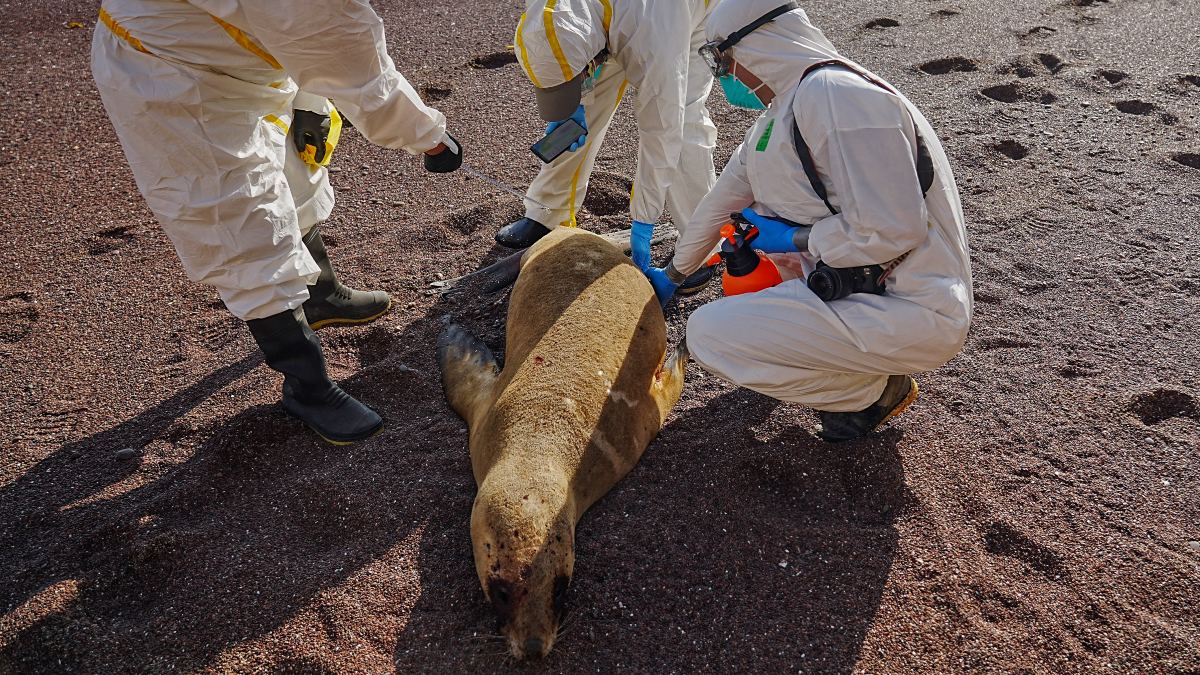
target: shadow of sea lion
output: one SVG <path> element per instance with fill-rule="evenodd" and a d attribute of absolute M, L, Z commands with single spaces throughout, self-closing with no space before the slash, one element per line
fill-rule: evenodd
<path fill-rule="evenodd" d="M 486 605 L 473 574 L 467 511 L 422 539 L 419 571 L 424 587 L 395 651 L 395 665 L 400 672 L 463 669 L 488 671 L 546 669 L 571 672 L 619 666 L 637 671 L 850 671 L 858 660 L 862 643 L 875 617 L 899 540 L 894 523 L 911 501 L 897 447 L 902 432 L 893 428 L 866 440 L 833 447 L 797 427 L 788 427 L 776 437 L 760 441 L 758 428 L 795 408 L 746 390 L 734 390 L 675 413 L 634 470 L 590 510 L 578 527 L 576 570 L 568 602 L 570 608 L 558 647 L 544 660 L 522 665 L 505 659 L 505 646 L 495 635 L 494 612 Z M 705 380 L 691 379 L 680 406 L 693 399 Z"/>

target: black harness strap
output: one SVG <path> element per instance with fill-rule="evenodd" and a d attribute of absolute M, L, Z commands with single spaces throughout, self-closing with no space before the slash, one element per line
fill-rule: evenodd
<path fill-rule="evenodd" d="M 815 193 L 825 204 L 832 214 L 840 213 L 829 200 L 827 189 L 819 176 L 809 147 L 803 138 L 797 120 L 792 129 L 795 148 L 805 173 Z M 935 175 L 932 158 L 914 118 L 913 122 L 917 147 L 916 170 L 923 197 L 927 194 L 933 183 Z M 825 60 L 817 63 L 809 67 L 802 76 L 800 83 L 812 73 L 823 68 L 834 66 L 845 67 L 871 83 L 892 93 L 898 93 L 886 84 L 846 62 L 838 60 Z"/>

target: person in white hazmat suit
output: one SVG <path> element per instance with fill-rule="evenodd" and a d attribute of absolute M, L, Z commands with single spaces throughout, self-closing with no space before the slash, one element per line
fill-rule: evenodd
<path fill-rule="evenodd" d="M 683 234 L 670 265 L 646 272 L 664 304 L 684 277 L 701 266 L 734 213 L 741 212 L 761 233 L 752 246 L 772 255 L 785 281 L 761 291 L 723 298 L 699 308 L 689 318 L 685 337 L 693 358 L 705 369 L 740 386 L 816 409 L 821 422 L 820 437 L 833 443 L 864 436 L 904 410 L 917 397 L 917 384 L 909 374 L 938 368 L 959 352 L 966 338 L 973 308 L 970 260 L 963 215 L 951 167 L 933 129 L 915 106 L 881 79 L 842 57 L 796 4 L 772 0 L 724 0 L 707 23 L 706 57 L 732 104 L 765 111 L 748 132 Z M 818 260 L 838 275 L 878 265 L 886 280 L 883 294 L 858 292 L 825 302 L 799 276 L 812 274 Z M 800 146 L 807 147 L 815 177 L 808 178 Z"/>
<path fill-rule="evenodd" d="M 495 241 L 510 248 L 526 248 L 557 226 L 574 226 L 604 137 L 629 84 L 636 88 L 636 118 L 639 135 L 637 166 L 631 200 L 633 261 L 644 269 L 650 264 L 650 242 L 655 225 L 668 205 L 676 228 L 684 232 L 698 203 L 716 182 L 713 158 L 717 132 L 705 106 L 714 79 L 696 50 L 705 42 L 704 22 L 719 0 L 528 0 L 513 41 L 520 65 L 535 89 L 540 117 L 549 122 L 548 133 L 568 118 L 577 121 L 586 132 L 571 149 L 543 167 L 527 191 L 526 216 L 500 229 Z M 683 294 L 701 290 L 713 274 L 706 266 L 678 291 Z"/>
<path fill-rule="evenodd" d="M 371 436 L 383 426 L 382 418 L 331 381 L 314 328 L 371 322 L 389 309 L 390 297 L 382 291 L 361 292 L 338 282 L 316 225 L 328 218 L 334 202 L 326 168 L 340 129 L 340 116 L 328 99 L 334 100 L 367 139 L 379 145 L 424 154 L 427 170 L 449 172 L 461 165 L 461 149 L 447 132 L 444 115 L 427 106 L 396 69 L 386 50 L 382 22 L 366 0 L 304 2 L 300 12 L 287 0 L 104 0 L 93 41 L 92 64 L 94 79 L 143 196 L 173 243 L 190 279 L 215 286 L 229 311 L 246 321 L 269 366 L 283 374 L 283 406 L 326 440 L 341 444 Z"/>

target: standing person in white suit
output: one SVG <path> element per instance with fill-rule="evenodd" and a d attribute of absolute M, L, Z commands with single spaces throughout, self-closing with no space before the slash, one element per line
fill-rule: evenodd
<path fill-rule="evenodd" d="M 312 330 L 325 326 L 367 323 L 382 315 L 391 306 L 387 293 L 356 291 L 337 281 L 316 225 L 328 218 L 335 200 L 325 167 L 337 141 L 341 119 L 329 100 L 333 98 L 367 139 L 379 145 L 424 154 L 427 170 L 449 172 L 461 165 L 461 149 L 447 132 L 444 115 L 426 105 L 396 69 L 386 50 L 382 23 L 367 0 L 292 2 L 285 0 L 104 0 L 93 42 L 93 75 L 140 190 L 176 248 L 189 279 L 215 286 L 229 311 L 246 322 L 270 367 L 284 374 L 283 406 L 328 441 L 341 444 L 365 438 L 382 428 L 382 418 L 330 381 L 319 342 Z"/>
<path fill-rule="evenodd" d="M 647 273 L 664 304 L 684 278 L 703 264 L 732 213 L 740 212 L 762 232 L 753 247 L 774 255 L 787 280 L 766 290 L 721 299 L 697 309 L 689 318 L 686 339 L 693 357 L 702 367 L 736 384 L 819 411 L 822 438 L 833 443 L 864 436 L 904 410 L 917 397 L 917 384 L 909 374 L 938 368 L 958 353 L 965 341 L 973 309 L 969 252 L 961 206 L 950 165 L 933 129 L 912 103 L 881 79 L 842 57 L 796 4 L 776 0 L 723 0 L 707 24 L 706 57 L 732 104 L 765 111 L 749 131 L 679 241 L 671 264 Z M 887 283 L 883 294 L 858 292 L 827 302 L 820 299 L 799 275 L 812 273 L 818 261 L 839 274 L 868 269 L 882 271 Z"/>
<path fill-rule="evenodd" d="M 631 200 L 633 261 L 644 269 L 649 266 L 651 233 L 667 205 L 677 230 L 686 232 L 696 207 L 716 182 L 713 156 L 717 133 L 705 106 L 714 79 L 697 51 L 705 41 L 704 22 L 719 0 L 529 0 L 514 37 L 519 63 L 535 88 L 539 113 L 552 130 L 567 119 L 574 119 L 587 131 L 573 147 L 542 169 L 527 191 L 526 216 L 502 228 L 495 237 L 498 243 L 511 248 L 527 248 L 555 227 L 576 225 L 576 214 L 582 206 L 593 166 L 610 123 L 629 84 L 636 88 L 636 117 L 639 136 L 638 160 Z M 681 294 L 700 291 L 713 275 L 710 268 L 704 267 L 678 290 Z"/>

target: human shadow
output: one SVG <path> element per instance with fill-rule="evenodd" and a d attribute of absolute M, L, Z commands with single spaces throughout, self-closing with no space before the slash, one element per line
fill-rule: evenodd
<path fill-rule="evenodd" d="M 576 533 L 576 567 L 568 601 L 572 609 L 555 650 L 543 661 L 513 664 L 495 630 L 495 618 L 479 587 L 471 560 L 468 501 L 447 517 L 443 536 L 423 538 L 419 567 L 424 589 L 397 644 L 394 663 L 402 671 L 545 669 L 576 671 L 618 664 L 636 670 L 811 670 L 841 672 L 852 670 L 877 611 L 897 546 L 895 520 L 910 501 L 897 448 L 902 433 L 893 429 L 864 440 L 836 446 L 822 443 L 801 426 L 802 412 L 741 388 L 723 393 L 703 405 L 686 405 L 711 386 L 693 365 L 682 403 L 634 470 L 582 518 Z"/>
<path fill-rule="evenodd" d="M 437 305 L 402 326 L 380 323 L 368 327 L 320 331 L 326 354 L 344 389 L 377 409 L 387 422 L 380 435 L 345 449 L 324 444 L 276 404 L 251 407 L 199 429 L 181 429 L 174 420 L 239 380 L 262 362 L 256 352 L 218 370 L 142 414 L 86 438 L 62 446 L 0 491 L 0 523 L 4 523 L 0 575 L 5 581 L 0 601 L 0 672 L 109 672 L 217 668 L 241 645 L 262 637 L 277 641 L 279 659 L 300 646 L 289 643 L 288 623 L 297 619 L 332 634 L 346 629 L 347 616 L 328 607 L 352 595 L 353 576 L 387 555 L 398 556 L 399 543 L 419 538 L 424 525 L 437 519 L 427 506 L 447 501 L 443 476 L 465 475 L 458 493 L 470 502 L 468 459 L 442 450 L 459 431 L 445 411 L 431 349 L 443 308 Z M 114 462 L 112 448 L 142 447 L 152 440 L 178 441 L 181 433 L 198 439 L 198 448 L 178 464 Z M 106 490 L 152 465 L 154 469 L 114 496 Z M 384 576 L 400 597 L 403 580 Z"/>

